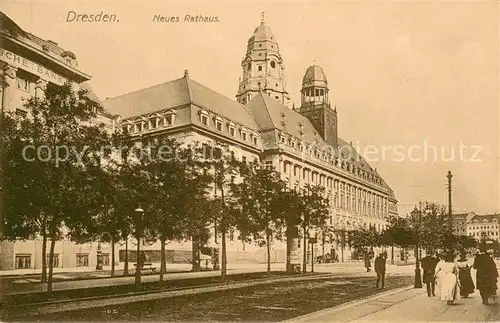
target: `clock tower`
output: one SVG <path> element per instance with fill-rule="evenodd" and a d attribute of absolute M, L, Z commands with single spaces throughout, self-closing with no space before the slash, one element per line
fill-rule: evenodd
<path fill-rule="evenodd" d="M 318 133 L 326 143 L 334 147 L 338 147 L 338 136 L 337 113 L 336 108 L 332 109 L 329 100 L 329 90 L 326 76 L 320 66 L 316 65 L 312 65 L 307 69 L 302 81 L 301 98 L 301 107 L 295 110 L 310 120 Z"/>
<path fill-rule="evenodd" d="M 241 62 L 242 72 L 242 76 L 239 81 L 239 85 L 236 97 L 237 101 L 244 105 L 248 104 L 255 95 L 261 91 L 284 105 L 289 105 L 290 101 L 290 97 L 286 89 L 286 83 L 284 71 L 285 67 L 279 50 L 279 46 L 276 38 L 270 28 L 264 23 L 264 15 L 260 24 L 254 31 L 254 33 L 248 41 L 246 54 Z"/>

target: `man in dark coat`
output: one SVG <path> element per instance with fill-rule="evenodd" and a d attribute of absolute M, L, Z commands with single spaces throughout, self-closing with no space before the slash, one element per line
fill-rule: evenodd
<path fill-rule="evenodd" d="M 386 262 L 386 260 L 383 254 L 379 254 L 376 258 L 374 264 L 375 269 L 377 276 L 377 280 L 376 287 L 379 288 L 379 284 L 381 281 L 381 288 L 384 288 L 385 282 Z"/>
<path fill-rule="evenodd" d="M 498 273 L 496 265 L 492 257 L 487 254 L 485 246 L 481 246 L 478 254 L 476 254 L 474 261 L 473 268 L 477 270 L 476 273 L 476 283 L 477 289 L 479 289 L 483 304 L 488 306 L 488 298 L 496 294 Z"/>
<path fill-rule="evenodd" d="M 364 254 L 364 265 L 366 268 L 368 273 L 371 269 L 370 269 L 371 267 L 371 258 L 369 253 L 367 249 Z"/>
<path fill-rule="evenodd" d="M 439 260 L 435 256 L 434 258 L 431 254 L 427 255 L 421 259 L 421 266 L 423 270 L 423 282 L 426 284 L 428 297 L 435 296 L 435 269 L 437 264 Z"/>

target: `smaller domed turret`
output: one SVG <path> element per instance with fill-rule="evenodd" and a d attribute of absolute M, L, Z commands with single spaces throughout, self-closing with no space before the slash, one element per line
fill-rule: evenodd
<path fill-rule="evenodd" d="M 320 66 L 316 65 L 312 65 L 307 69 L 302 81 L 302 87 L 316 86 L 329 88 L 328 87 L 328 83 L 327 78 L 323 70 Z"/>
<path fill-rule="evenodd" d="M 303 78 L 301 93 L 301 107 L 296 111 L 309 119 L 317 131 L 326 142 L 334 147 L 338 147 L 337 128 L 337 112 L 331 108 L 329 100 L 329 92 L 328 83 L 326 75 L 321 67 L 315 64 L 307 68 Z"/>
<path fill-rule="evenodd" d="M 307 105 L 328 104 L 328 91 L 329 93 L 327 78 L 323 70 L 320 66 L 316 65 L 311 65 L 306 71 L 304 75 L 302 83 L 301 96 L 302 105 Z"/>

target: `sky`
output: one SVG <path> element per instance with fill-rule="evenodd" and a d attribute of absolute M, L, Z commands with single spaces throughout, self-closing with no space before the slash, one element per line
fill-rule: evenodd
<path fill-rule="evenodd" d="M 140 2 L 17 2 L 0 3 L 0 9 L 25 30 L 45 39 L 55 40 L 62 47 L 75 53 L 81 69 L 92 76 L 92 87 L 102 100 L 182 77 L 186 68 L 191 78 L 233 99 L 242 73 L 241 62 L 245 54 L 247 41 L 260 22 L 262 11 L 277 40 L 285 66 L 287 88 L 296 106 L 300 106 L 300 86 L 305 69 L 314 63 L 322 66 L 328 78 L 331 103 L 337 106 L 340 137 L 356 146 L 395 191 L 401 213 L 408 213 L 422 199 L 447 205 L 447 173 L 450 169 L 453 175 L 452 200 L 454 213 L 463 212 L 489 213 L 500 212 L 499 65 L 499 1 L 417 1 L 399 2 L 394 1 L 262 2 Z M 169 23 L 153 22 L 153 15 L 179 16 L 181 20 L 187 14 L 219 17 L 219 23 Z M 111 23 L 66 22 L 69 10 L 81 14 L 97 14 L 101 12 L 117 15 L 119 22 Z"/>

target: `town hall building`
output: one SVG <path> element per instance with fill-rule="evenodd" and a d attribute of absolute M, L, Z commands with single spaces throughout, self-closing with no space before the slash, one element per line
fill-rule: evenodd
<path fill-rule="evenodd" d="M 362 158 L 349 141 L 343 140 L 338 134 L 338 125 L 341 108 L 331 103 L 330 90 L 326 74 L 320 66 L 314 65 L 307 68 L 303 77 L 300 104 L 293 104 L 286 89 L 287 81 L 284 76 L 284 65 L 276 38 L 268 25 L 262 21 L 248 41 L 246 53 L 241 63 L 242 73 L 236 92 L 236 100 L 231 99 L 191 79 L 187 70 L 181 78 L 106 100 L 103 104 L 108 113 L 118 116 L 119 125 L 133 137 L 143 136 L 168 135 L 188 143 L 200 142 L 210 145 L 227 144 L 240 160 L 253 160 L 261 158 L 261 162 L 279 171 L 290 189 L 302 191 L 307 184 L 323 186 L 331 207 L 328 223 L 338 232 L 371 226 L 380 231 L 387 226 L 389 216 L 397 216 L 397 201 L 393 191 L 377 171 Z M 228 262 L 238 258 L 246 258 L 253 251 L 261 261 L 265 259 L 265 249 L 246 245 L 237 239 L 237 232 L 229 234 Z M 273 242 L 273 260 L 284 261 L 285 245 Z M 328 245 L 325 250 L 341 254 L 340 245 L 337 238 L 335 243 Z M 180 243 L 174 248 L 190 248 L 191 243 Z M 349 258 L 349 250 L 343 250 L 345 254 Z M 214 235 L 212 245 L 218 239 Z"/>

